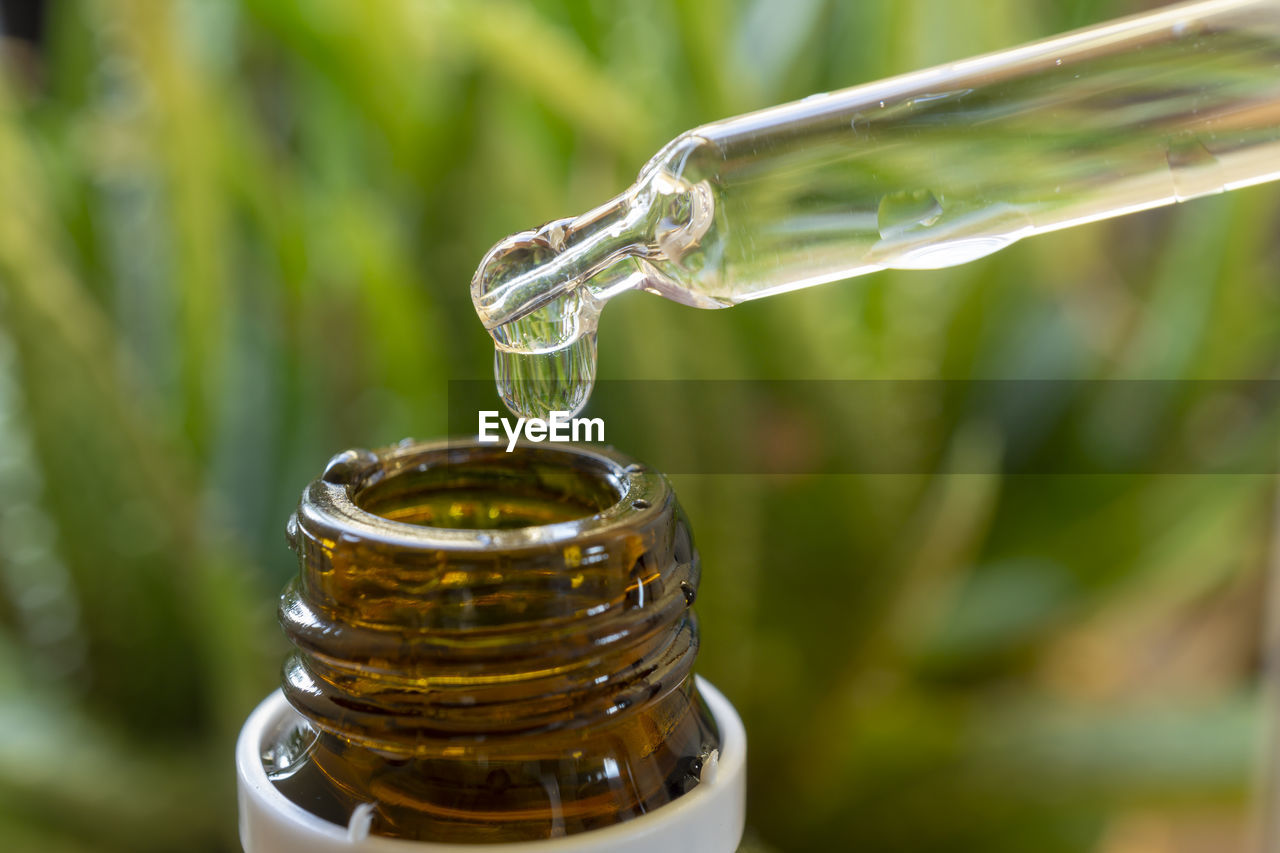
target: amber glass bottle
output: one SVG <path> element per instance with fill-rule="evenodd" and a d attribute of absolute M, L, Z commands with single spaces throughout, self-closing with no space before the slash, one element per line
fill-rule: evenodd
<path fill-rule="evenodd" d="M 281 598 L 280 619 L 296 650 L 284 666 L 284 695 L 307 720 L 271 772 L 275 785 L 296 803 L 341 825 L 360 807 L 370 814 L 374 834 L 447 842 L 521 841 L 572 834 L 626 820 L 666 804 L 698 784 L 701 767 L 720 745 L 714 723 L 698 694 L 692 672 L 699 639 L 692 609 L 700 569 L 686 520 L 665 478 L 609 450 L 558 445 L 526 445 L 511 453 L 493 445 L 407 442 L 380 452 L 350 451 L 333 458 L 322 477 L 307 487 L 287 532 L 302 569 Z"/>

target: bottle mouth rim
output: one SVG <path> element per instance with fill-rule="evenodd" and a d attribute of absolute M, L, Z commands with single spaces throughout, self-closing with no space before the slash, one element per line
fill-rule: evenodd
<path fill-rule="evenodd" d="M 290 524 L 291 538 L 298 522 L 311 533 L 349 542 L 362 539 L 403 550 L 510 550 L 572 542 L 636 522 L 646 514 L 663 512 L 672 496 L 664 477 L 610 447 L 519 442 L 509 454 L 505 447 L 468 438 L 426 442 L 408 440 L 377 450 L 348 450 L 332 458 L 323 475 L 305 488 L 298 510 L 298 521 Z M 506 466 L 516 473 L 535 463 L 545 471 L 574 479 L 579 484 L 598 489 L 592 506 L 583 509 L 581 515 L 549 523 L 503 528 L 436 526 L 397 519 L 380 513 L 369 495 L 382 486 L 413 473 L 445 472 L 483 466 L 491 472 Z M 550 491 L 556 491 L 556 483 L 544 483 Z"/>

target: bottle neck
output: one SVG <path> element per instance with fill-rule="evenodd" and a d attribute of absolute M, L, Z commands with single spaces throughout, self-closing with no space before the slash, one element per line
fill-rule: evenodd
<path fill-rule="evenodd" d="M 523 447 L 510 454 L 489 445 L 405 445 L 382 452 L 350 451 L 335 458 L 323 476 L 307 487 L 288 531 L 302 570 L 281 598 L 280 619 L 296 650 L 285 665 L 285 696 L 323 735 L 324 772 L 354 801 L 383 804 L 383 834 L 465 840 L 507 824 L 517 838 L 584 829 L 637 815 L 697 784 L 690 763 L 715 745 L 715 734 L 690 678 L 698 642 L 692 604 L 700 571 L 687 524 L 665 479 L 613 453 L 572 447 Z M 556 797 L 547 795 L 548 778 L 555 778 Z"/>

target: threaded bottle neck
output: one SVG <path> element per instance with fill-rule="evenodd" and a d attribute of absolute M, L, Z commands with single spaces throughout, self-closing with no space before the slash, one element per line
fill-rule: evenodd
<path fill-rule="evenodd" d="M 425 777 L 448 779 L 453 801 L 472 776 L 469 766 L 488 768 L 485 782 L 516 791 L 526 770 L 546 786 L 546 762 L 574 756 L 573 782 L 583 791 L 602 783 L 618 815 L 583 820 L 582 827 L 615 821 L 676 796 L 691 784 L 683 763 L 716 744 L 690 677 L 698 643 L 692 604 L 700 573 L 687 522 L 664 478 L 611 451 L 564 446 L 526 446 L 511 454 L 488 444 L 399 445 L 380 452 L 348 451 L 334 458 L 323 476 L 307 486 L 288 532 L 302 571 L 281 596 L 280 619 L 295 649 L 285 665 L 284 690 L 288 700 L 332 742 L 395 762 L 418 762 L 413 781 L 406 770 L 396 784 L 414 787 Z M 528 797 L 475 791 L 468 808 L 492 823 L 515 811 L 528 818 Z M 412 801 L 409 810 L 432 812 L 435 794 L 387 795 L 381 797 Z M 331 767 L 325 774 L 354 789 L 362 776 Z M 680 741 L 660 766 L 642 767 L 672 738 Z M 410 835 L 401 816 L 387 821 L 384 834 Z M 561 792 L 556 809 L 573 814 L 573 798 Z M 616 777 L 621 761 L 632 781 L 620 786 Z"/>

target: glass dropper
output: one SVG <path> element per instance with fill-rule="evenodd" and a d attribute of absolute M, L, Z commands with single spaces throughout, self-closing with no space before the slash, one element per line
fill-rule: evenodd
<path fill-rule="evenodd" d="M 582 408 L 595 375 L 595 329 L 601 307 L 617 293 L 638 288 L 694 307 L 715 308 L 888 268 L 925 269 L 951 266 L 985 256 L 1024 237 L 1280 178 L 1280 0 L 1202 0 L 1163 9 L 1008 50 L 707 124 L 680 135 L 648 162 L 632 187 L 595 210 L 508 237 L 488 252 L 471 283 L 474 307 L 495 341 L 498 389 L 511 410 L 525 417 Z"/>

